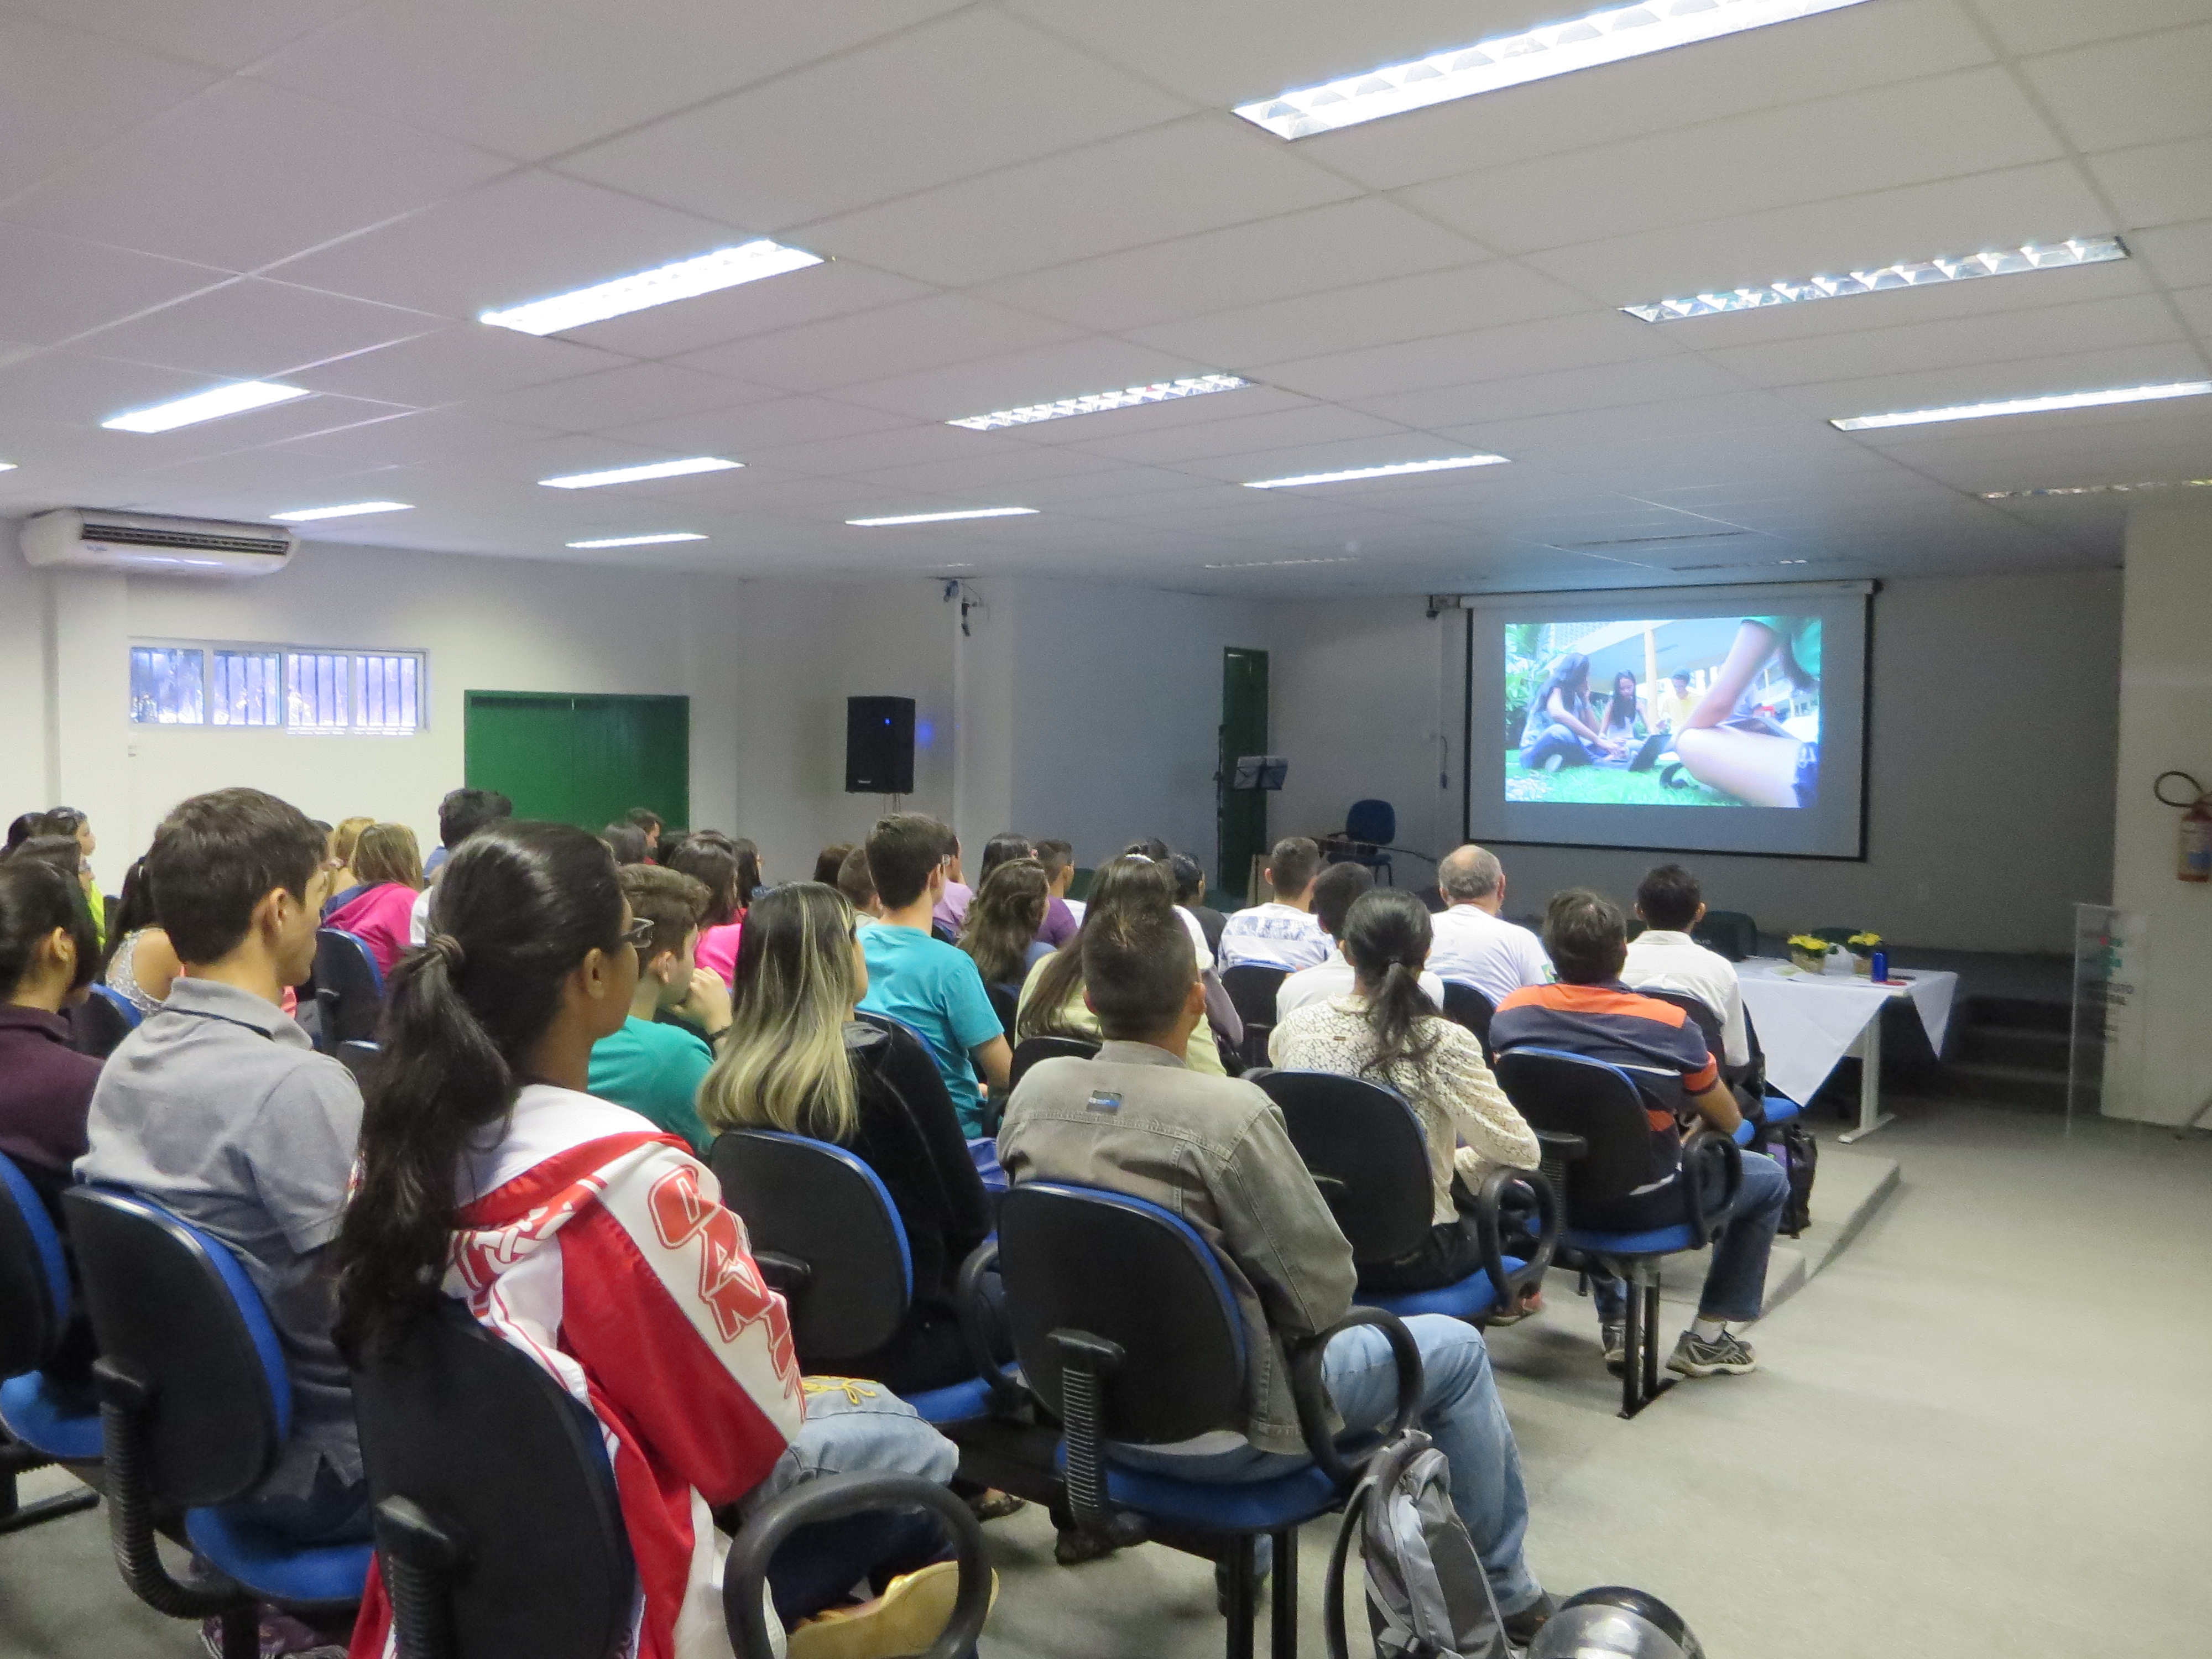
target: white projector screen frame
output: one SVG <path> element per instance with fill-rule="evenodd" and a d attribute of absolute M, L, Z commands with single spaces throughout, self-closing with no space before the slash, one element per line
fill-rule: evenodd
<path fill-rule="evenodd" d="M 1866 730 L 1873 582 L 1857 581 L 1474 596 L 1462 599 L 1468 621 L 1462 816 L 1468 839 L 1483 842 L 1863 861 L 1866 856 Z M 1815 614 L 1822 623 L 1819 795 L 1814 805 L 1796 808 L 1558 803 L 1507 799 L 1506 625 L 1510 623 L 1649 621 Z"/>

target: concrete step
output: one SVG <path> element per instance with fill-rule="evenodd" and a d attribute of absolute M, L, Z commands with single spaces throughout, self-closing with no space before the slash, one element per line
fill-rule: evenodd
<path fill-rule="evenodd" d="M 2066 1002 L 2021 997 L 1976 994 L 1966 997 L 1963 1012 L 1967 1024 L 1983 1024 L 2014 1028 L 2029 1028 L 2066 1033 L 2071 1027 L 2071 1009 Z"/>
<path fill-rule="evenodd" d="M 1954 1061 L 1986 1063 L 2064 1074 L 2068 1066 L 2070 1034 L 2043 1028 L 1972 1024 L 1960 1030 L 1954 1048 Z"/>
<path fill-rule="evenodd" d="M 1947 1063 L 1921 1086 L 1924 1092 L 1946 1097 L 1963 1099 L 2015 1109 L 2063 1112 L 2066 1107 L 2067 1076 L 2063 1068 L 2057 1071 L 1987 1061 L 1956 1060 Z"/>

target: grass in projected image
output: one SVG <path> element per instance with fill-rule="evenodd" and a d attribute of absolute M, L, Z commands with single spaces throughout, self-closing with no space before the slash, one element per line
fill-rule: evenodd
<path fill-rule="evenodd" d="M 1745 803 L 1678 773 L 1672 787 L 1656 772 L 1635 773 L 1595 765 L 1553 773 L 1517 771 L 1517 751 L 1508 751 L 1505 797 L 1511 801 L 1641 805 L 1684 805 L 1737 806 Z"/>

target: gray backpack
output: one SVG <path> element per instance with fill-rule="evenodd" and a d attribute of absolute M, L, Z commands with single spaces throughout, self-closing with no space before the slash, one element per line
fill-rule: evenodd
<path fill-rule="evenodd" d="M 1325 1625 L 1330 1659 L 1348 1659 L 1343 1592 L 1344 1569 L 1355 1533 L 1364 1566 L 1366 1601 L 1377 1659 L 1508 1659 L 1510 1650 L 1486 1572 L 1449 1496 L 1448 1462 L 1425 1433 L 1411 1431 L 1377 1451 L 1349 1500 L 1334 1549 L 1325 1596 Z"/>

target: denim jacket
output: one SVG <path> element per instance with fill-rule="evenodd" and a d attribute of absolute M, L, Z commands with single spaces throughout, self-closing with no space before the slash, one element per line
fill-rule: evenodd
<path fill-rule="evenodd" d="M 1356 1282 L 1352 1250 L 1291 1141 L 1278 1109 L 1255 1085 L 1187 1071 L 1179 1057 L 1145 1043 L 1109 1041 L 1092 1060 L 1057 1057 L 1030 1067 L 1010 1100 L 998 1146 L 1010 1181 L 1048 1180 L 1110 1188 L 1159 1205 L 1188 1222 L 1218 1256 L 1243 1319 L 1250 1364 L 1244 1419 L 1227 1425 L 1261 1450 L 1301 1455 L 1304 1449 L 1291 1390 L 1284 1341 L 1325 1330 L 1349 1310 Z"/>

